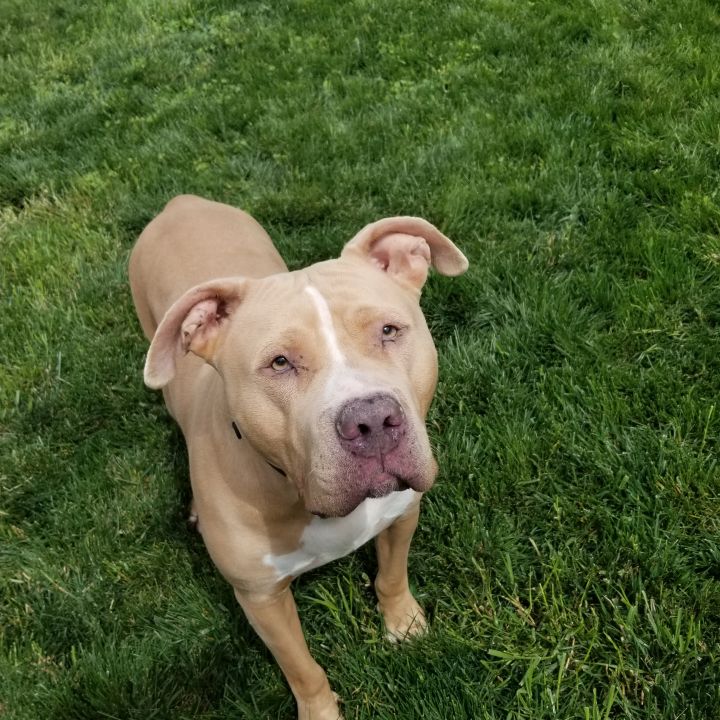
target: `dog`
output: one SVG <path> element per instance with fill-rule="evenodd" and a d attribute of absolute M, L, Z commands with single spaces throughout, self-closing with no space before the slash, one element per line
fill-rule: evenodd
<path fill-rule="evenodd" d="M 460 250 L 431 223 L 416 217 L 391 217 L 369 224 L 345 245 L 339 258 L 290 272 L 265 231 L 247 212 L 187 194 L 173 199 L 139 236 L 129 262 L 130 287 L 140 324 L 150 343 L 143 376 L 148 387 L 163 390 L 166 405 L 186 438 L 193 498 L 192 513 L 213 562 L 230 584 L 249 622 L 277 660 L 296 699 L 299 719 L 332 720 L 342 717 L 325 673 L 307 649 L 290 585 L 298 575 L 343 556 L 375 537 L 378 563 L 375 588 L 388 639 L 400 640 L 424 633 L 427 619 L 409 589 L 407 574 L 408 549 L 417 524 L 421 495 L 432 487 L 437 471 L 424 423 L 437 383 L 437 354 L 418 301 L 430 267 L 449 277 L 464 273 L 469 263 Z"/>

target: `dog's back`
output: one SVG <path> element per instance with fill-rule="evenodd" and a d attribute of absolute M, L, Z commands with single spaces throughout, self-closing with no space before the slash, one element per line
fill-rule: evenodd
<path fill-rule="evenodd" d="M 143 331 L 148 339 L 152 338 L 162 317 L 175 300 L 191 287 L 212 279 L 239 275 L 257 278 L 287 270 L 285 263 L 275 249 L 270 238 L 262 227 L 248 214 L 238 209 L 190 195 L 182 195 L 171 200 L 158 217 L 151 221 L 141 234 L 132 252 L 129 264 L 129 273 L 132 295 Z"/>

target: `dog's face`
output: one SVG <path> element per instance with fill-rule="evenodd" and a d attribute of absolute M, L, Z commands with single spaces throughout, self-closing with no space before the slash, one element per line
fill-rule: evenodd
<path fill-rule="evenodd" d="M 345 516 L 365 499 L 408 488 L 422 492 L 431 488 L 436 472 L 424 422 L 437 380 L 436 352 L 419 305 L 420 291 L 431 263 L 445 274 L 460 274 L 468 264 L 458 249 L 432 226 L 415 218 L 391 218 L 368 226 L 346 246 L 340 258 L 297 271 L 256 280 L 229 278 L 208 283 L 188 291 L 167 313 L 153 339 L 146 367 L 146 382 L 153 387 L 163 386 L 172 376 L 177 355 L 188 350 L 205 358 L 222 376 L 231 419 L 241 428 L 243 437 L 272 464 L 284 470 L 310 512 L 325 516 Z"/>
<path fill-rule="evenodd" d="M 408 487 L 421 492 L 430 488 L 436 472 L 423 422 L 436 384 L 436 354 L 415 293 L 409 292 L 370 265 L 337 260 L 251 283 L 214 363 L 223 377 L 228 404 L 243 434 L 272 464 L 282 468 L 296 484 L 308 510 L 320 515 L 346 515 L 368 496 L 377 497 Z"/>

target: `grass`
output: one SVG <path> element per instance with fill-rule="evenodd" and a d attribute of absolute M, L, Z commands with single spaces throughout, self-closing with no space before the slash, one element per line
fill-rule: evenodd
<path fill-rule="evenodd" d="M 184 521 L 188 491 L 182 442 L 157 395 L 141 386 L 144 346 L 131 305 L 125 267 L 137 233 L 174 193 L 194 192 L 247 208 L 268 228 L 292 268 L 332 256 L 363 223 L 397 212 L 422 215 L 439 225 L 469 255 L 472 270 L 460 279 L 432 277 L 422 300 L 440 351 L 441 380 L 429 422 L 442 473 L 427 499 L 411 558 L 411 582 L 433 625 L 429 637 L 401 650 L 384 643 L 370 584 L 375 565 L 371 546 L 299 580 L 295 590 L 310 647 L 342 697 L 347 718 L 697 718 L 720 718 L 720 409 L 720 135 L 720 13 L 712 1 L 590 1 L 336 3 L 320 0 L 275 3 L 183 0 L 171 3 L 4 0 L 0 30 L 0 639 L 0 717 L 11 719 L 292 718 L 295 705 L 280 674 Z"/>

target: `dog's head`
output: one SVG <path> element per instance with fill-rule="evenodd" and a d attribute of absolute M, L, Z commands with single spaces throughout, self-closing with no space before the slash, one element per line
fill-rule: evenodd
<path fill-rule="evenodd" d="M 468 261 L 452 242 L 431 224 L 418 218 L 397 216 L 368 225 L 346 245 L 339 259 L 319 263 L 303 270 L 256 279 L 235 277 L 210 281 L 187 291 L 167 312 L 155 334 L 145 364 L 145 382 L 155 389 L 170 383 L 184 354 L 191 352 L 208 361 L 222 377 L 230 415 L 255 449 L 293 481 L 308 510 L 322 516 L 343 516 L 368 497 L 380 497 L 397 490 L 411 488 L 422 493 L 431 487 L 437 471 L 424 423 L 437 381 L 437 355 L 419 304 L 420 292 L 431 266 L 447 276 L 464 273 Z"/>

